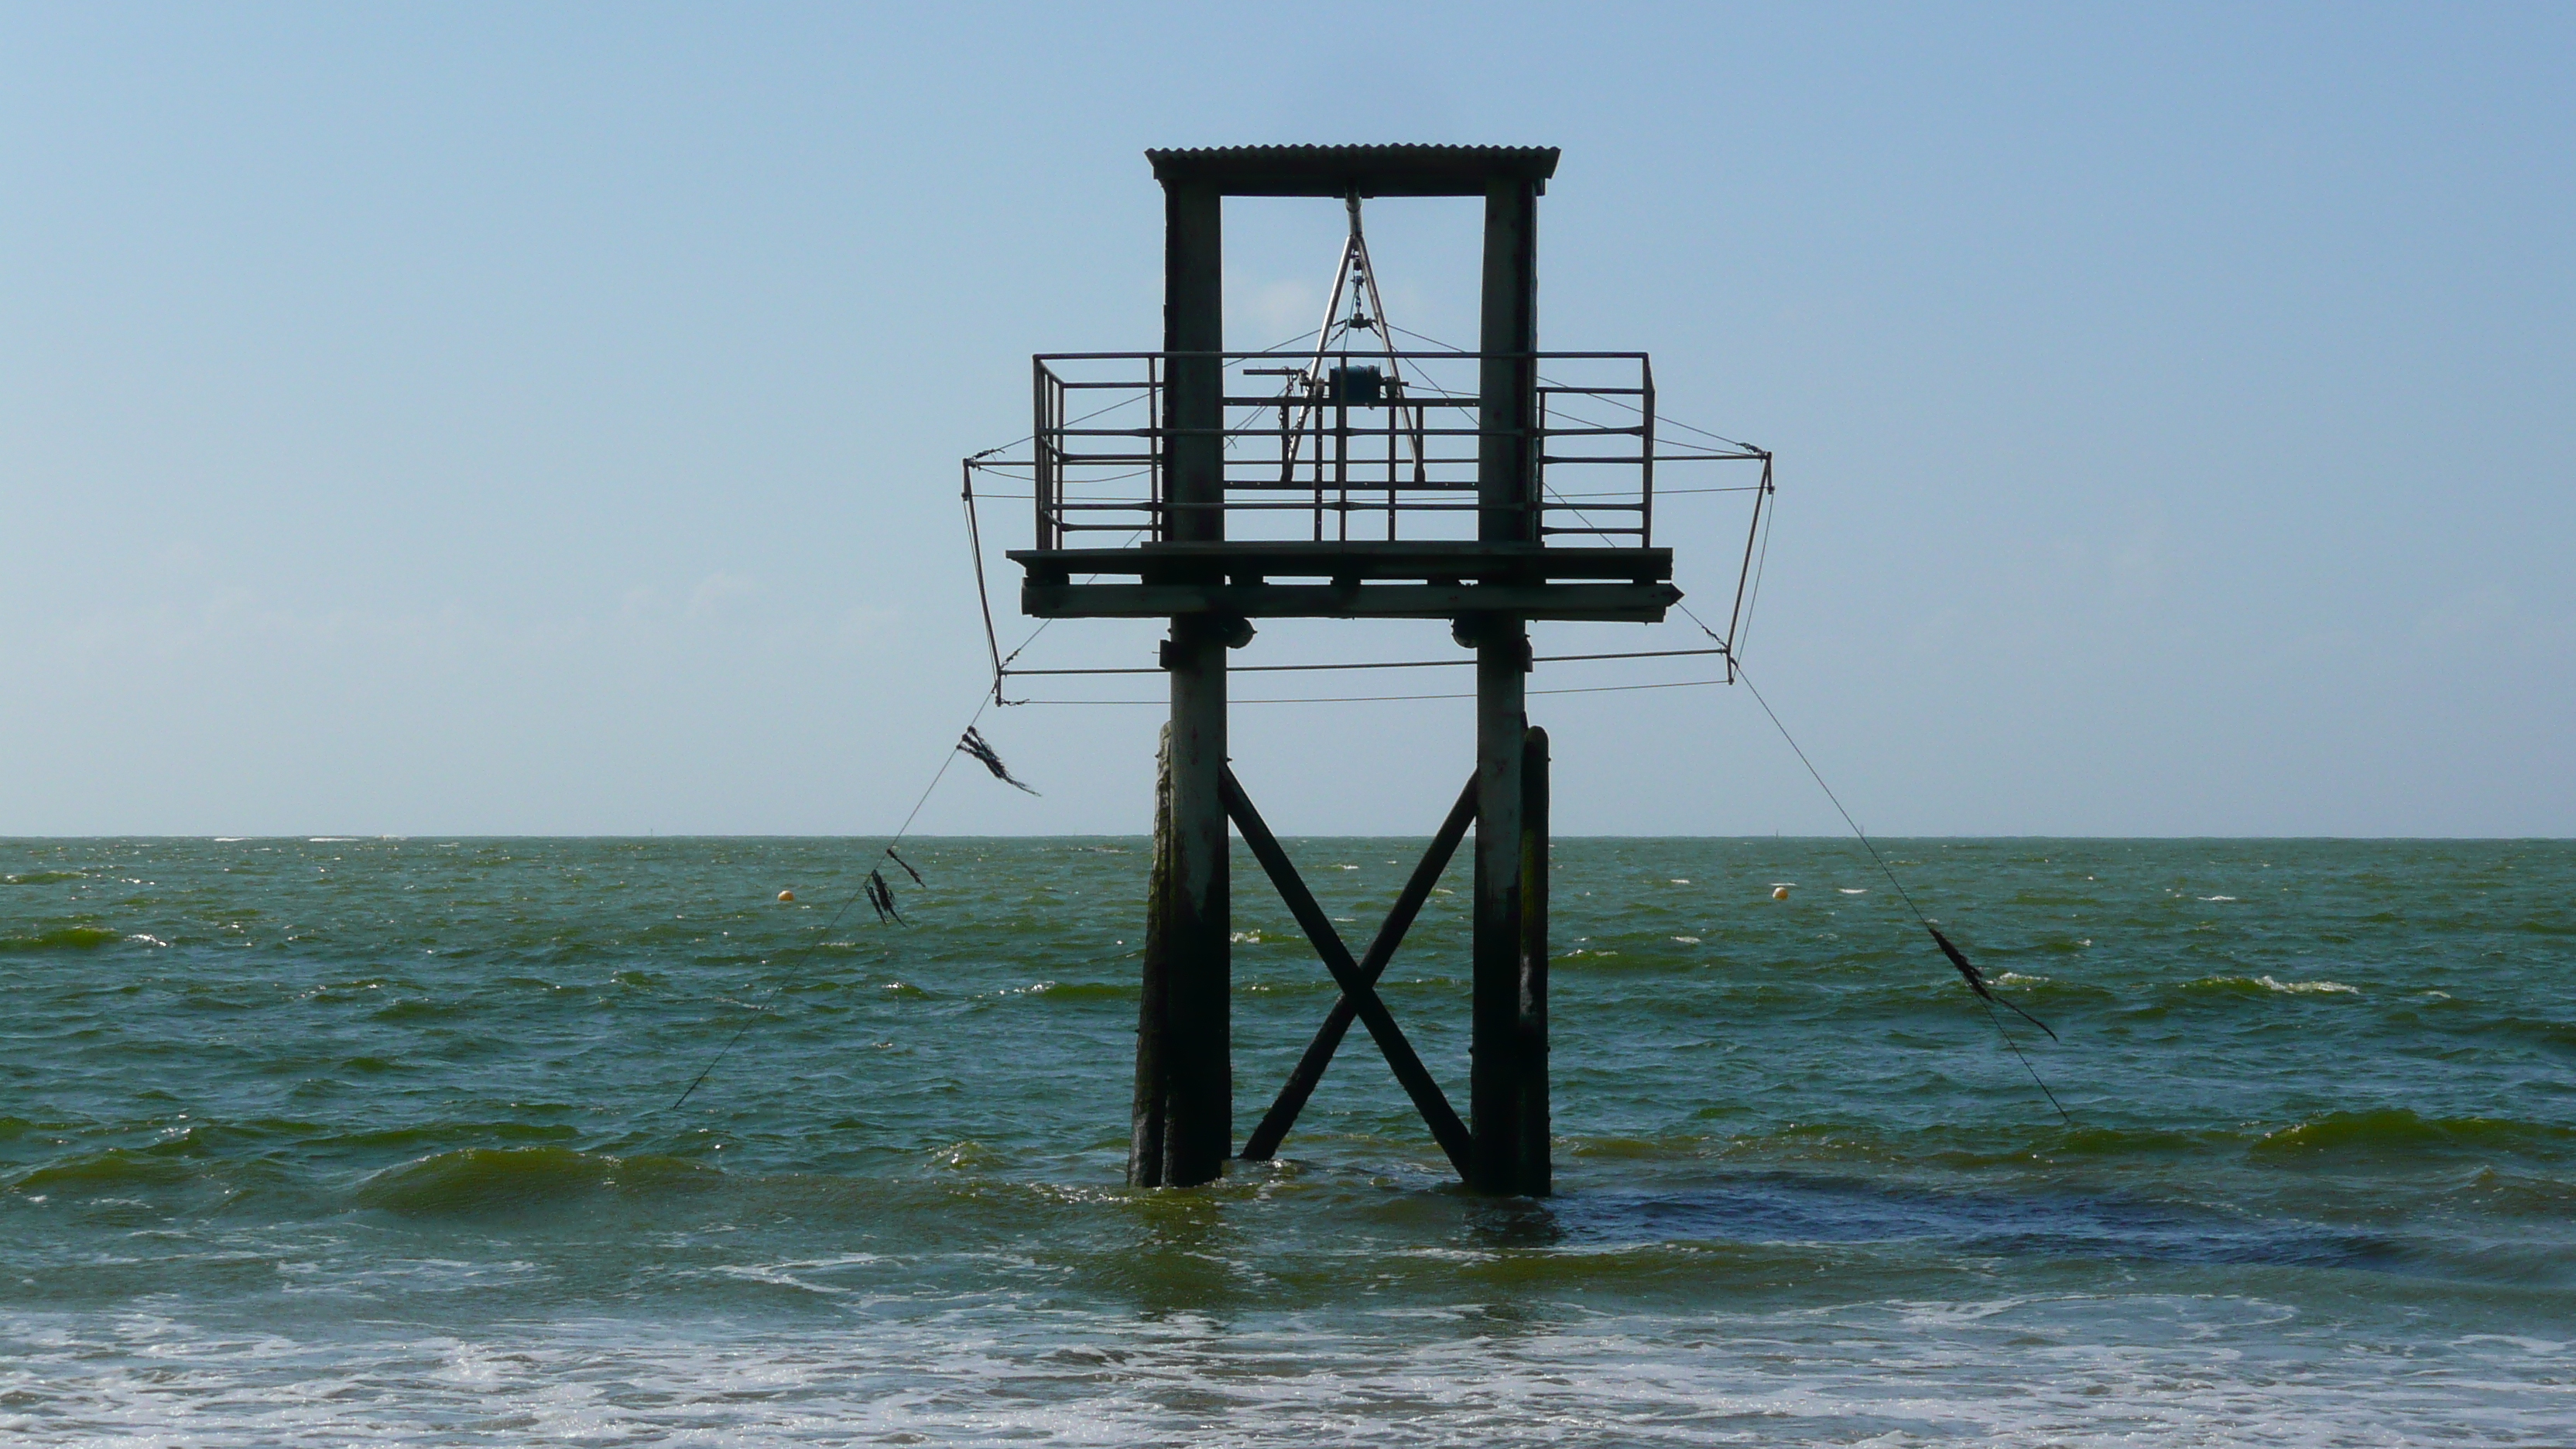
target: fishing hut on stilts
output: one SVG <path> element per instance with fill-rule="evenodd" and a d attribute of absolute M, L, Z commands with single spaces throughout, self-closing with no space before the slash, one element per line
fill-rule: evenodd
<path fill-rule="evenodd" d="M 1466 1184 L 1483 1193 L 1543 1195 L 1551 1190 L 1548 1018 L 1548 743 L 1525 715 L 1531 620 L 1659 621 L 1677 600 L 1670 549 L 1652 546 L 1655 388 L 1645 354 L 1538 352 L 1536 207 L 1559 160 L 1555 148 L 1343 146 L 1148 151 L 1166 200 L 1164 333 L 1160 352 L 1039 355 L 1034 361 L 1034 546 L 1007 553 L 1025 571 L 1022 606 L 1034 618 L 1167 618 L 1160 654 L 1170 706 L 1156 816 L 1128 1178 L 1136 1185 L 1193 1185 L 1215 1179 L 1236 1150 L 1230 1029 L 1230 820 L 1315 947 L 1342 994 L 1287 1084 L 1240 1150 L 1247 1159 L 1273 1155 L 1354 1019 L 1368 1032 Z M 1289 617 L 1444 620 L 1475 662 L 1475 765 L 1444 824 L 1375 936 L 1355 958 L 1228 766 L 1228 656 L 1251 643 L 1255 620 Z M 1227 352 L 1220 285 L 1225 198 L 1316 197 L 1348 208 L 1351 236 L 1311 350 Z M 1363 201 L 1379 196 L 1482 199 L 1481 334 L 1475 351 L 1398 347 L 1359 225 Z M 1472 1061 L 1462 1120 L 1374 988 L 1456 849 L 1473 834 Z M 1580 505 L 1553 499 L 1546 478 L 1570 470 L 1582 476 Z"/>

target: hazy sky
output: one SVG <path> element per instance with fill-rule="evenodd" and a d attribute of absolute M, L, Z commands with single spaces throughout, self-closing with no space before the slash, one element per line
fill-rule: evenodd
<path fill-rule="evenodd" d="M 1551 144 L 1565 155 L 1540 217 L 1544 345 L 1652 350 L 1666 412 L 1777 450 L 1780 512 L 1748 663 L 1863 823 L 1890 834 L 2576 834 L 2576 163 L 2576 11 L 2563 7 L 1214 7 L 82 6 L 0 8 L 0 834 L 881 832 L 900 819 L 978 701 L 984 656 L 957 499 L 957 457 L 1026 431 L 1030 352 L 1156 345 L 1160 204 L 1145 147 L 1327 140 Z M 1837 823 L 1741 691 L 1683 689 L 1534 700 L 1556 741 L 1557 823 L 1566 833 L 1817 833 Z M 1429 832 L 1469 766 L 1464 701 L 1238 708 L 1236 767 L 1282 832 Z M 1027 707 L 988 713 L 981 727 L 1043 798 L 953 771 L 917 827 L 932 832 L 1137 831 L 1146 822 L 1154 708 Z M 1230 205 L 1229 340 L 1259 346 L 1312 323 L 1339 237 L 1332 203 Z M 1445 338 L 1473 337 L 1475 206 L 1388 200 L 1370 218 L 1397 322 Z M 1436 622 L 1268 627 L 1243 663 L 1451 652 Z M 1663 518 L 1695 602 L 1731 586 L 1738 520 L 1717 498 Z M 1150 664 L 1149 630 L 1076 621 L 1051 628 L 1026 663 Z M 1699 676 L 1683 665 L 1543 673 L 1539 687 Z M 1621 648 L 1687 646 L 1680 624 L 1586 631 Z M 1422 671 L 1319 692 L 1464 687 L 1464 671 Z M 1024 503 L 987 513 L 992 553 L 1026 542 Z"/>

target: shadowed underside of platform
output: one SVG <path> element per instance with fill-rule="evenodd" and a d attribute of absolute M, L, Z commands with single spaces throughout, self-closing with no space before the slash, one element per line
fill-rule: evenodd
<path fill-rule="evenodd" d="M 1243 617 L 1448 618 L 1483 612 L 1505 612 L 1533 619 L 1656 622 L 1682 596 L 1671 580 L 1671 552 L 1668 548 L 1548 547 L 1524 543 L 1446 542 L 1345 543 L 1223 541 L 1148 544 L 1133 548 L 1018 550 L 1008 556 L 1026 569 L 1022 606 L 1033 617 L 1148 617 L 1215 612 Z"/>

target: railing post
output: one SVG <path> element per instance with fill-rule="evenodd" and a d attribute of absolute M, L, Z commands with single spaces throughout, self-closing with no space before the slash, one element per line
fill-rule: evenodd
<path fill-rule="evenodd" d="M 1639 362 L 1643 409 L 1641 496 L 1638 547 L 1651 547 L 1656 406 L 1650 359 L 1640 355 Z"/>
<path fill-rule="evenodd" d="M 1051 432 L 1048 402 L 1047 369 L 1043 360 L 1032 358 L 1032 404 L 1033 436 L 1032 469 L 1035 518 L 1034 531 L 1035 547 L 1043 549 L 1058 547 L 1056 536 L 1050 529 L 1050 499 L 1048 459 Z"/>
<path fill-rule="evenodd" d="M 1161 385 L 1160 357 L 1149 354 L 1146 358 L 1146 412 L 1149 495 L 1148 537 L 1157 541 L 1169 537 L 1169 520 L 1165 509 L 1166 487 L 1164 440 L 1167 434 L 1163 426 L 1164 402 Z"/>

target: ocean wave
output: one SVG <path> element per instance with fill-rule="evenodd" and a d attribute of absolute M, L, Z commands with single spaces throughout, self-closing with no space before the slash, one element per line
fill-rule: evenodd
<path fill-rule="evenodd" d="M 442 1002 L 419 997 L 397 999 L 370 1013 L 369 1018 L 376 1021 L 391 1023 L 455 1018 L 472 1014 L 472 1008 L 464 1002 Z"/>
<path fill-rule="evenodd" d="M 2332 980 L 2282 981 L 2269 974 L 2257 976 L 2215 976 L 2200 978 L 2184 983 L 2186 991 L 2219 991 L 2248 995 L 2271 993 L 2298 995 L 2362 995 L 2360 988 Z"/>
<path fill-rule="evenodd" d="M 2247 1295 L 1994 1293 L 1950 1304 L 1880 1294 L 1832 1313 L 1754 1303 L 1694 1312 L 1586 1312 L 1570 1324 L 1514 1307 L 1508 1272 L 1471 1272 L 1468 1301 L 1413 1326 L 1384 1315 L 1259 1312 L 1076 1315 L 1022 1304 L 886 1303 L 824 1320 L 683 1321 L 561 1310 L 498 1326 L 282 1323 L 252 1330 L 178 1311 L 100 1316 L 11 1310 L 0 1323 L 23 1375 L 1 1410 L 18 1426 L 79 1424 L 84 1442 L 197 1445 L 605 1442 L 745 1443 L 1364 1444 L 1616 1443 L 1654 1448 L 1717 1443 L 2271 1444 L 2293 1449 L 2359 1444 L 2533 1445 L 2565 1416 L 2563 1333 L 2445 1333 L 2429 1366 L 2401 1335 Z M 761 1292 L 833 1270 L 754 1260 L 733 1276 Z M 1724 1266 L 1722 1253 L 1678 1254 L 1676 1266 Z"/>
<path fill-rule="evenodd" d="M 86 873 L 77 871 L 53 870 L 41 870 L 29 872 L 0 875 L 0 884 L 33 886 L 86 879 Z"/>
<path fill-rule="evenodd" d="M 115 1148 L 62 1160 L 26 1172 L 9 1185 L 14 1191 L 31 1195 L 62 1193 L 90 1195 L 178 1184 L 194 1176 L 196 1169 L 183 1158 Z"/>
<path fill-rule="evenodd" d="M 440 1153 L 379 1172 L 362 1181 L 353 1196 L 358 1205 L 409 1216 L 445 1216 L 519 1212 L 573 1206 L 602 1194 L 657 1193 L 713 1186 L 723 1175 L 716 1170 L 678 1158 L 650 1155 L 626 1157 L 547 1146 L 510 1148 L 469 1148 Z"/>
<path fill-rule="evenodd" d="M 1141 994 L 1141 987 L 1126 983 L 1098 983 L 1043 981 L 1023 989 L 1025 994 L 1044 996 L 1054 1000 L 1091 1001 L 1134 1000 Z"/>
<path fill-rule="evenodd" d="M 2556 1052 L 2576 1054 L 2576 1023 L 2515 1015 L 2508 1015 L 2477 1025 L 2473 1028 L 2482 1034 L 2489 1031 L 2524 1039 Z"/>
<path fill-rule="evenodd" d="M 41 931 L 33 935 L 0 937 L 0 952 L 16 953 L 55 950 L 91 950 L 124 940 L 121 932 L 101 927 L 75 925 Z"/>
<path fill-rule="evenodd" d="M 2330 1113 L 2264 1134 L 2249 1150 L 2259 1158 L 2408 1158 L 2466 1153 L 2540 1153 L 2559 1156 L 2576 1144 L 2576 1130 L 2556 1125 L 2486 1117 L 2428 1117 L 2403 1107 Z"/>
<path fill-rule="evenodd" d="M 2555 1225 L 2576 1216 L 2576 1181 L 2487 1165 L 2448 1195 L 2466 1201 L 2482 1211 L 2509 1216 L 2535 1218 Z"/>
<path fill-rule="evenodd" d="M 411 1152 L 452 1147 L 488 1147 L 494 1144 L 559 1144 L 579 1137 L 577 1130 L 565 1124 L 508 1120 L 476 1120 L 472 1119 L 331 1133 L 315 1132 L 304 1145 L 318 1151 Z"/>

